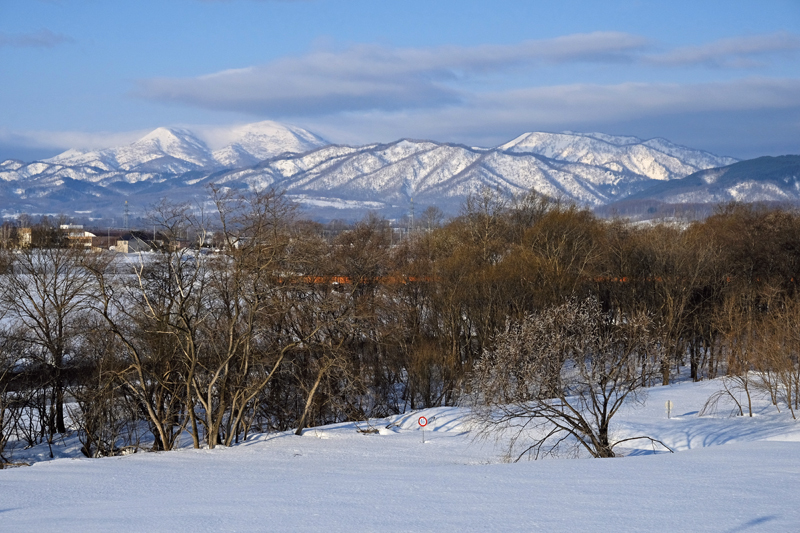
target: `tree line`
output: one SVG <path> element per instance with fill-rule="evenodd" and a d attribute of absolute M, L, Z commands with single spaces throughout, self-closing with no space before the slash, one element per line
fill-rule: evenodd
<path fill-rule="evenodd" d="M 295 205 L 274 191 L 241 193 L 211 189 L 209 202 L 200 207 L 162 202 L 149 213 L 157 234 L 151 254 L 96 253 L 72 247 L 48 219 L 32 227 L 31 247 L 13 248 L 13 233 L 4 226 L 0 264 L 0 460 L 12 461 L 9 443 L 53 445 L 64 433 L 76 431 L 87 457 L 114 455 L 137 449 L 170 450 L 188 433 L 195 447 L 231 446 L 254 432 L 294 429 L 347 420 L 365 420 L 422 408 L 473 401 L 485 406 L 511 406 L 506 415 L 544 417 L 551 424 L 565 421 L 552 415 L 553 397 L 580 415 L 565 431 L 597 456 L 614 456 L 606 428 L 620 401 L 642 389 L 687 375 L 696 380 L 725 376 L 723 396 L 736 401 L 741 414 L 753 414 L 748 400 L 752 391 L 767 391 L 776 407 L 796 413 L 800 388 L 800 298 L 800 214 L 793 210 L 734 204 L 721 207 L 702 222 L 641 224 L 597 218 L 590 211 L 532 193 L 511 199 L 487 188 L 470 196 L 458 216 L 446 221 L 435 208 L 424 212 L 400 240 L 387 220 L 374 215 L 335 228 L 299 218 Z M 533 453 L 554 449 L 544 440 L 534 441 Z"/>

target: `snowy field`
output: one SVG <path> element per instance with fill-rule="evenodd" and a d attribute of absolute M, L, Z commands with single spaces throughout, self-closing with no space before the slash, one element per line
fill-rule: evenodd
<path fill-rule="evenodd" d="M 619 531 L 717 531 L 721 532 L 800 531 L 800 423 L 760 399 L 756 417 L 732 417 L 727 409 L 703 418 L 697 415 L 705 400 L 720 387 L 718 381 L 652 388 L 644 406 L 620 414 L 615 429 L 618 438 L 646 434 L 661 440 L 677 451 L 673 454 L 654 450 L 646 440 L 625 451 L 626 457 L 615 459 L 551 459 L 504 464 L 501 444 L 476 441 L 469 433 L 464 410 L 450 408 L 433 409 L 371 423 L 380 434 L 360 434 L 352 423 L 308 429 L 301 438 L 292 434 L 258 435 L 233 448 L 136 454 L 124 457 L 91 460 L 68 457 L 0 471 L 0 531 Z M 15 454 L 15 460 L 36 461 L 44 451 L 38 448 Z M 432 419 L 423 444 L 417 418 L 422 415 Z M 54 450 L 59 456 L 75 455 L 75 447 L 66 441 Z M 667 419 L 664 404 L 673 401 L 673 418 Z"/>

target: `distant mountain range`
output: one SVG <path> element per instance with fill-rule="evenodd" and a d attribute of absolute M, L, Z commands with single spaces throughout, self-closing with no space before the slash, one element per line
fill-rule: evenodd
<path fill-rule="evenodd" d="M 628 200 L 652 199 L 667 203 L 679 204 L 684 203 L 720 203 L 736 201 L 749 202 L 797 202 L 800 198 L 800 156 L 794 155 L 773 157 L 764 157 L 738 162 L 727 166 L 698 171 L 682 179 L 655 184 L 644 190 L 630 196 Z"/>
<path fill-rule="evenodd" d="M 595 133 L 527 133 L 497 147 L 487 148 L 405 139 L 390 143 L 355 146 L 332 145 L 310 131 L 273 122 L 262 122 L 233 129 L 228 145 L 213 151 L 195 134 L 187 129 L 159 128 L 130 145 L 95 151 L 70 150 L 50 159 L 28 163 L 15 160 L 0 162 L 0 211 L 7 216 L 20 212 L 62 214 L 90 219 L 119 217 L 126 199 L 134 212 L 140 213 L 164 196 L 176 201 L 204 201 L 208 196 L 203 187 L 212 183 L 233 188 L 276 187 L 301 204 L 312 218 L 355 218 L 372 209 L 390 217 L 402 216 L 412 207 L 435 205 L 453 214 L 469 193 L 488 185 L 511 195 L 532 189 L 592 207 L 606 206 L 624 199 L 663 197 L 698 202 L 732 199 L 798 198 L 797 184 L 778 170 L 784 185 L 750 178 L 771 157 L 745 162 L 674 144 L 664 139 L 644 139 Z M 763 185 L 741 186 L 739 181 L 748 179 Z"/>

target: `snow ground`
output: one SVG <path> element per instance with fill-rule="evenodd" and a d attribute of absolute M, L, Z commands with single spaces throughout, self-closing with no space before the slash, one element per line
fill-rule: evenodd
<path fill-rule="evenodd" d="M 712 417 L 696 415 L 705 401 L 719 386 L 717 381 L 652 388 L 645 405 L 620 414 L 616 432 L 621 437 L 647 434 L 678 450 L 674 454 L 655 452 L 647 441 L 636 441 L 622 459 L 564 459 L 502 463 L 502 446 L 472 439 L 463 408 L 431 409 L 372 423 L 381 434 L 362 434 L 350 423 L 308 429 L 301 438 L 289 433 L 258 435 L 234 448 L 148 453 L 105 459 L 60 459 L 35 463 L 33 467 L 0 470 L 0 531 L 22 531 L 582 531 L 800 531 L 800 423 L 760 399 L 756 417 L 730 417 L 725 410 Z M 423 444 L 417 416 L 433 418 Z M 664 403 L 673 401 L 673 417 L 667 420 Z M 26 458 L 35 461 L 38 450 L 30 450 Z"/>

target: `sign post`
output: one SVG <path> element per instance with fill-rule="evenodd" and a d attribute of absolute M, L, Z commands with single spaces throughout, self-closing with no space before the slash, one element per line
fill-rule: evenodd
<path fill-rule="evenodd" d="M 422 441 L 423 445 L 425 443 L 424 434 L 424 429 L 428 422 L 427 418 L 423 416 L 420 416 L 418 420 L 419 425 L 422 429 Z"/>
<path fill-rule="evenodd" d="M 671 400 L 667 400 L 669 401 L 666 401 L 665 405 L 667 413 L 668 419 L 671 418 L 671 411 L 673 407 L 673 403 Z"/>

